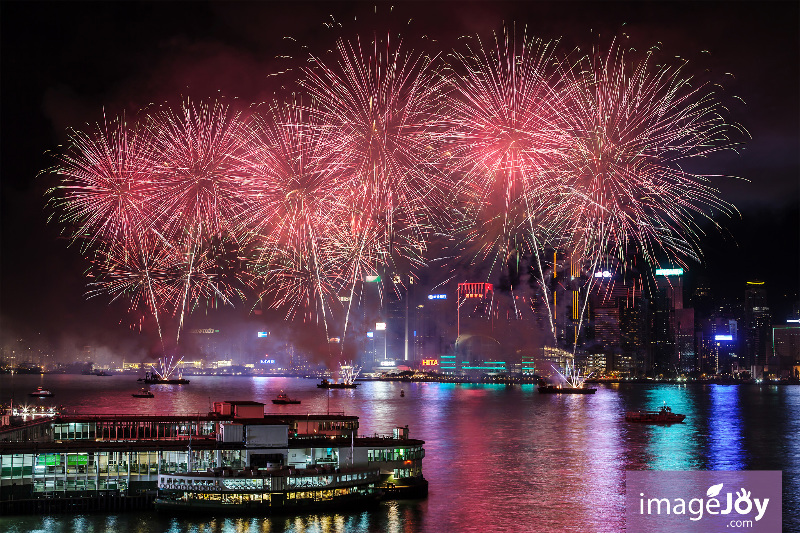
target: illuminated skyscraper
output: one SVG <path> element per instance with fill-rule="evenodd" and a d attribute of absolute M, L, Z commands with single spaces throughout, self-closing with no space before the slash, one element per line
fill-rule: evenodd
<path fill-rule="evenodd" d="M 694 370 L 697 365 L 695 345 L 694 312 L 692 308 L 683 308 L 683 268 L 656 269 L 656 290 L 650 302 L 650 320 L 651 328 L 650 343 L 652 358 L 653 374 L 669 376 Z"/>
<path fill-rule="evenodd" d="M 764 281 L 747 281 L 745 292 L 744 319 L 745 364 L 750 367 L 753 377 L 761 377 L 766 372 L 771 372 L 771 369 L 766 368 L 771 338 L 771 316 L 767 301 Z"/>

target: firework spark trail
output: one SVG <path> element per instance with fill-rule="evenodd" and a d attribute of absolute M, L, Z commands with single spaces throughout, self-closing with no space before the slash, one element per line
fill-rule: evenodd
<path fill-rule="evenodd" d="M 450 82 L 454 89 L 448 99 L 447 119 L 451 124 L 446 154 L 450 171 L 461 176 L 455 187 L 466 207 L 466 222 L 475 228 L 468 234 L 482 242 L 482 255 L 495 263 L 509 252 L 510 247 L 520 236 L 524 247 L 529 248 L 528 237 L 542 223 L 553 193 L 552 158 L 559 155 L 565 136 L 561 123 L 562 110 L 560 104 L 567 96 L 571 87 L 560 84 L 558 64 L 554 54 L 556 43 L 530 39 L 525 34 L 520 41 L 507 29 L 502 36 L 495 36 L 494 46 L 486 46 L 478 40 L 478 46 L 453 55 Z"/>
<path fill-rule="evenodd" d="M 474 254 L 490 259 L 493 268 L 513 251 L 517 257 L 530 254 L 535 263 L 552 334 L 556 335 L 541 256 L 546 246 L 555 246 L 553 239 L 559 238 L 556 188 L 558 164 L 568 137 L 563 121 L 564 103 L 577 86 L 568 83 L 564 73 L 570 69 L 569 58 L 556 59 L 556 43 L 529 38 L 524 32 L 520 40 L 507 28 L 501 36 L 495 35 L 494 46 L 484 45 L 478 38 L 476 47 L 454 55 L 449 80 L 454 89 L 448 98 L 447 117 L 450 127 L 445 154 L 450 171 L 461 177 L 454 185 L 459 204 L 464 206 L 461 234 L 480 244 Z"/>
<path fill-rule="evenodd" d="M 56 166 L 49 170 L 61 175 L 61 183 L 47 192 L 55 209 L 62 212 L 62 223 L 72 227 L 70 238 L 74 241 L 81 240 L 84 251 L 95 246 L 104 247 L 120 242 L 129 243 L 136 240 L 140 234 L 149 232 L 149 220 L 148 201 L 153 191 L 150 179 L 149 155 L 152 148 L 152 140 L 142 128 L 129 128 L 124 118 L 109 122 L 107 118 L 92 134 L 71 130 L 67 152 L 58 156 Z"/>
<path fill-rule="evenodd" d="M 563 160 L 560 208 L 569 215 L 569 233 L 573 247 L 591 266 L 581 312 L 581 324 L 601 257 L 615 257 L 623 263 L 633 254 L 640 254 L 648 264 L 658 264 L 659 253 L 669 262 L 685 265 L 685 258 L 699 260 L 695 252 L 699 247 L 695 216 L 709 218 L 711 209 L 730 215 L 735 209 L 720 198 L 705 176 L 686 171 L 690 159 L 704 157 L 714 151 L 735 148 L 730 136 L 737 127 L 724 121 L 721 105 L 703 84 L 695 85 L 691 77 L 683 74 L 683 66 L 653 66 L 652 51 L 631 68 L 621 48 L 614 43 L 606 54 L 595 51 L 586 60 L 583 68 L 570 70 L 567 74 L 576 76 L 571 82 L 583 90 L 573 92 L 564 118 L 572 138 Z"/>
<path fill-rule="evenodd" d="M 353 42 L 339 41 L 335 65 L 316 58 L 313 68 L 306 69 L 301 85 L 319 104 L 316 110 L 324 127 L 324 139 L 332 158 L 332 163 L 348 182 L 345 189 L 351 194 L 346 203 L 350 208 L 351 225 L 367 233 L 366 228 L 377 228 L 379 239 L 369 238 L 369 249 L 361 244 L 366 258 L 374 265 L 385 265 L 390 257 L 411 258 L 414 266 L 421 266 L 421 251 L 426 250 L 432 221 L 441 196 L 438 192 L 439 174 L 432 164 L 434 154 L 432 130 L 439 124 L 434 100 L 443 87 L 442 81 L 435 73 L 431 58 L 405 52 L 387 36 L 383 43 L 375 36 L 372 50 L 365 51 L 360 40 Z"/>
<path fill-rule="evenodd" d="M 247 119 L 219 102 L 195 104 L 187 100 L 177 113 L 167 110 L 149 116 L 148 127 L 154 141 L 152 168 L 155 187 L 153 198 L 155 211 L 158 215 L 156 223 L 172 245 L 178 247 L 187 258 L 176 339 L 179 341 L 187 309 L 193 304 L 190 296 L 196 257 L 200 255 L 204 240 L 214 238 L 239 240 L 234 223 L 242 209 L 243 201 L 240 190 L 248 178 L 248 167 L 243 156 L 243 140 L 247 131 Z M 224 291 L 216 290 L 217 294 L 222 295 Z"/>
<path fill-rule="evenodd" d="M 621 257 L 632 245 L 650 264 L 657 264 L 657 252 L 664 252 L 669 260 L 683 264 L 684 258 L 699 260 L 694 251 L 698 244 L 694 216 L 708 217 L 709 207 L 729 215 L 734 209 L 717 196 L 717 191 L 708 184 L 708 177 L 684 170 L 690 159 L 704 157 L 713 151 L 734 148 L 730 135 L 734 127 L 724 121 L 721 105 L 703 85 L 694 85 L 692 78 L 682 74 L 683 67 L 653 66 L 650 53 L 627 74 L 628 64 L 621 49 L 613 44 L 607 55 L 596 51 L 587 60 L 587 65 L 576 74 L 581 77 L 575 81 L 584 88 L 570 104 L 570 113 L 565 116 L 573 138 L 565 159 L 564 208 L 571 214 L 573 242 L 586 258 L 609 252 Z"/>
<path fill-rule="evenodd" d="M 361 370 L 361 367 L 356 365 L 351 361 L 346 361 L 339 364 L 339 369 L 340 383 L 352 385 L 359 374 Z"/>
<path fill-rule="evenodd" d="M 342 215 L 350 219 L 350 232 L 344 227 L 340 242 L 350 246 L 349 282 L 352 306 L 354 286 L 363 281 L 365 275 L 396 268 L 398 259 L 409 260 L 408 271 L 422 266 L 432 227 L 441 199 L 437 169 L 432 165 L 435 152 L 433 131 L 439 120 L 434 104 L 435 98 L 443 88 L 443 80 L 435 74 L 430 57 L 404 52 L 388 35 L 383 42 L 375 35 L 371 50 L 364 50 L 360 39 L 350 43 L 340 39 L 335 62 L 329 63 L 315 57 L 313 68 L 306 69 L 301 85 L 319 105 L 315 110 L 323 127 L 323 139 L 332 158 L 331 163 L 345 181 L 346 198 Z M 346 332 L 350 314 L 349 305 L 343 327 Z"/>
<path fill-rule="evenodd" d="M 337 213 L 341 211 L 341 199 L 346 197 L 320 138 L 322 130 L 316 122 L 315 115 L 308 106 L 291 103 L 273 105 L 261 119 L 256 121 L 249 137 L 246 157 L 251 165 L 251 177 L 244 187 L 245 205 L 238 223 L 257 236 L 253 270 L 260 288 L 260 298 L 272 297 L 269 306 L 287 308 L 287 318 L 292 318 L 300 307 L 310 315 L 313 309 L 317 309 L 317 318 L 323 322 L 327 335 L 332 302 L 336 301 L 336 280 L 341 269 L 333 254 L 332 235 L 336 235 L 335 225 L 343 223 Z"/>
<path fill-rule="evenodd" d="M 212 235 L 233 235 L 235 227 L 232 222 L 238 215 L 242 206 L 241 185 L 248 177 L 248 168 L 243 156 L 243 147 L 249 119 L 219 102 L 196 104 L 186 100 L 178 112 L 165 110 L 149 116 L 148 125 L 153 141 L 151 168 L 154 174 L 153 200 L 158 214 L 158 224 L 168 238 L 178 240 L 187 230 L 194 231 L 198 229 Z"/>

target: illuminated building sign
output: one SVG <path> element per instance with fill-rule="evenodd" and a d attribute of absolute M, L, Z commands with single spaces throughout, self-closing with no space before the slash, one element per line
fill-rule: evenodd
<path fill-rule="evenodd" d="M 340 295 L 339 300 L 343 302 L 348 302 L 351 300 L 349 296 L 341 296 Z"/>
<path fill-rule="evenodd" d="M 374 282 L 380 282 L 380 276 L 376 275 L 369 275 L 365 276 L 365 282 L 373 283 Z"/>
<path fill-rule="evenodd" d="M 605 270 L 601 272 L 596 272 L 593 277 L 600 278 L 608 278 L 612 277 L 612 275 L 609 271 Z"/>
<path fill-rule="evenodd" d="M 493 285 L 488 283 L 458 283 L 458 294 L 459 300 L 463 298 L 491 298 L 493 293 Z"/>
<path fill-rule="evenodd" d="M 366 336 L 369 338 L 373 338 L 374 336 L 374 332 L 370 331 L 368 332 L 367 332 Z"/>
<path fill-rule="evenodd" d="M 275 360 L 273 359 L 261 359 L 260 362 L 260 364 L 267 364 L 272 365 L 270 364 L 275 364 Z"/>
<path fill-rule="evenodd" d="M 341 339 L 338 337 L 333 337 L 329 339 L 329 343 L 340 343 Z"/>
<path fill-rule="evenodd" d="M 381 331 L 386 330 L 386 323 L 381 322 L 377 322 L 375 328 L 376 330 Z"/>
<path fill-rule="evenodd" d="M 655 274 L 658 275 L 668 276 L 673 275 L 683 275 L 684 272 L 682 268 L 672 268 L 670 269 L 656 269 Z"/>
<path fill-rule="evenodd" d="M 429 294 L 428 297 L 429 300 L 442 300 L 447 299 L 447 295 L 445 294 Z"/>
<path fill-rule="evenodd" d="M 787 319 L 787 323 L 800 323 L 800 319 Z"/>
<path fill-rule="evenodd" d="M 190 331 L 191 333 L 196 334 L 210 334 L 219 333 L 219 330 L 217 330 L 212 328 L 209 328 L 205 329 L 194 329 Z"/>
<path fill-rule="evenodd" d="M 719 335 L 715 335 L 715 340 L 718 341 L 731 341 L 733 340 L 733 336 L 728 334 L 729 335 L 721 335 L 717 334 Z"/>
<path fill-rule="evenodd" d="M 397 364 L 393 361 L 381 361 L 380 364 L 381 367 L 395 367 L 396 365 Z"/>
<path fill-rule="evenodd" d="M 269 336 L 269 332 L 258 332 L 258 338 L 262 338 L 267 337 Z"/>
<path fill-rule="evenodd" d="M 425 359 L 421 361 L 422 366 L 437 366 L 440 362 L 436 359 Z"/>

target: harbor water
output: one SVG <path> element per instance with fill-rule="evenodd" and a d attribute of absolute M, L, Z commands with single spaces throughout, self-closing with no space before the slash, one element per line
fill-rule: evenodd
<path fill-rule="evenodd" d="M 539 395 L 534 385 L 424 383 L 365 381 L 356 389 L 321 390 L 311 378 L 191 376 L 189 385 L 149 385 L 153 399 L 140 399 L 130 396 L 143 386 L 131 375 L 0 375 L 0 402 L 61 407 L 75 413 L 133 414 L 207 413 L 213 400 L 255 400 L 267 403 L 267 412 L 314 413 L 334 412 L 360 416 L 360 435 L 391 433 L 394 427 L 408 425 L 411 437 L 425 440 L 424 476 L 430 481 L 428 499 L 388 501 L 368 510 L 269 518 L 202 515 L 172 515 L 161 512 L 94 513 L 44 516 L 0 516 L 0 531 L 5 532 L 228 532 L 496 532 L 500 531 L 613 532 L 625 531 L 625 482 L 627 470 L 779 470 L 783 472 L 783 532 L 800 532 L 800 387 L 771 385 L 628 384 L 600 385 L 593 395 Z M 688 415 L 683 423 L 665 426 L 632 424 L 624 420 L 625 411 L 657 408 L 665 402 L 676 412 Z M 283 390 L 303 403 L 295 405 L 273 405 L 270 400 Z M 30 398 L 27 394 L 40 386 L 54 392 L 53 398 Z"/>

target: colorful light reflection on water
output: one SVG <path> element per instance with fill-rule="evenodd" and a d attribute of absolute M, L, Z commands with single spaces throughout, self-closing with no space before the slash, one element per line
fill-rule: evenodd
<path fill-rule="evenodd" d="M 0 376 L 0 396 L 38 404 L 60 404 L 80 412 L 129 413 L 206 412 L 214 399 L 250 399 L 263 401 L 270 412 L 343 412 L 361 417 L 360 434 L 390 433 L 395 426 L 409 425 L 411 436 L 426 440 L 425 474 L 431 485 L 427 500 L 386 502 L 374 510 L 351 513 L 330 513 L 288 518 L 171 517 L 155 513 L 8 518 L 0 517 L 1 531 L 94 532 L 101 531 L 174 532 L 385 532 L 588 531 L 617 532 L 624 529 L 625 470 L 669 470 L 783 470 L 785 531 L 800 532 L 800 519 L 790 511 L 800 507 L 800 387 L 783 386 L 625 385 L 602 386 L 595 395 L 540 395 L 532 385 L 519 386 L 383 382 L 364 382 L 355 390 L 318 390 L 316 381 L 290 378 L 190 376 L 189 386 L 151 385 L 157 398 L 139 401 L 129 395 L 141 387 L 132 376 Z M 637 425 L 624 422 L 625 411 L 657 408 L 665 402 L 676 412 L 687 414 L 686 422 L 668 426 Z M 303 401 L 300 405 L 273 406 L 270 401 L 282 390 Z M 56 396 L 49 400 L 28 399 L 27 393 L 39 386 L 52 390 Z"/>

